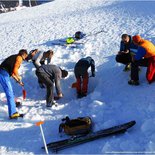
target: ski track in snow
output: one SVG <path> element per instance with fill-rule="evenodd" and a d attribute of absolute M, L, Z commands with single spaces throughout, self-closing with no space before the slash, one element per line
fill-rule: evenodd
<path fill-rule="evenodd" d="M 0 63 L 9 55 L 17 53 L 21 48 L 25 48 L 29 50 L 37 48 L 44 51 L 49 49 L 53 49 L 55 53 L 53 59 L 53 63 L 62 67 L 69 71 L 69 76 L 64 80 L 62 80 L 62 89 L 64 92 L 65 97 L 58 102 L 59 106 L 51 109 L 46 108 L 45 101 L 46 90 L 40 89 L 38 85 L 34 67 L 31 63 L 24 63 L 20 69 L 27 93 L 27 97 L 19 111 L 26 113 L 24 119 L 14 120 L 8 120 L 6 100 L 2 88 L 0 87 L 0 154 L 42 154 L 46 152 L 41 149 L 43 145 L 39 127 L 34 126 L 36 121 L 45 120 L 43 128 L 47 142 L 55 141 L 61 139 L 58 133 L 58 127 L 61 122 L 61 119 L 68 115 L 72 118 L 83 116 L 90 116 L 95 124 L 94 131 L 120 124 L 132 120 L 136 120 L 137 124 L 125 134 L 102 139 L 75 147 L 61 151 L 60 153 L 68 154 L 72 154 L 76 152 L 76 154 L 101 154 L 107 152 L 155 152 L 155 114 L 154 93 L 155 88 L 154 84 L 148 85 L 146 81 L 145 74 L 146 69 L 142 68 L 140 75 L 141 86 L 137 87 L 128 86 L 127 82 L 130 77 L 130 73 L 123 72 L 123 66 L 115 62 L 115 56 L 119 49 L 120 37 L 122 33 L 128 33 L 132 35 L 139 34 L 146 39 L 148 39 L 155 43 L 155 27 L 154 22 L 155 16 L 155 12 L 154 8 L 155 2 L 151 1 L 126 1 L 82 0 L 56 0 L 52 2 L 32 8 L 28 8 L 19 11 L 0 14 L 0 50 L 1 52 Z M 90 78 L 89 87 L 89 92 L 88 96 L 82 99 L 76 99 L 76 94 L 75 90 L 71 88 L 71 84 L 75 81 L 73 70 L 75 64 L 77 60 L 88 55 L 92 56 L 96 63 L 96 78 Z M 77 48 L 73 48 L 58 46 L 51 46 L 52 41 L 66 38 L 66 36 L 72 36 L 75 32 L 80 30 L 89 35 L 96 34 L 85 38 L 85 44 Z M 15 96 L 22 101 L 22 88 L 12 80 Z M 103 31 L 99 33 L 96 32 Z"/>

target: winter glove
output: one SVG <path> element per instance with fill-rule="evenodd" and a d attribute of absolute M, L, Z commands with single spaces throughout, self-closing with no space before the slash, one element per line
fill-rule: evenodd
<path fill-rule="evenodd" d="M 40 61 L 40 64 L 43 65 L 45 64 L 45 61 Z"/>
<path fill-rule="evenodd" d="M 60 93 L 56 96 L 54 96 L 54 100 L 58 100 L 64 96 L 62 95 L 64 94 Z"/>

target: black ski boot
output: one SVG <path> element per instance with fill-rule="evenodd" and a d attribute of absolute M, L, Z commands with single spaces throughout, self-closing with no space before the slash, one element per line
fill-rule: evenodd
<path fill-rule="evenodd" d="M 139 85 L 139 81 L 129 80 L 128 83 L 129 85 L 133 85 L 138 86 Z"/>

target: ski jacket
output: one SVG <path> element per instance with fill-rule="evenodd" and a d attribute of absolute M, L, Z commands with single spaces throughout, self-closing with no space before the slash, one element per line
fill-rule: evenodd
<path fill-rule="evenodd" d="M 88 68 L 91 67 L 92 76 L 95 76 L 95 61 L 90 57 L 85 57 L 87 58 L 83 58 L 79 60 L 76 64 L 74 70 L 76 76 L 78 74 L 83 76 L 86 72 L 87 73 Z"/>
<path fill-rule="evenodd" d="M 50 77 L 51 80 L 54 84 L 55 82 L 55 85 L 57 93 L 61 92 L 60 80 L 62 76 L 61 70 L 58 66 L 54 65 L 42 65 L 38 68 L 37 68 L 36 72 L 39 73 L 44 73 L 49 77 Z"/>
<path fill-rule="evenodd" d="M 125 51 L 130 50 L 128 51 L 133 51 L 139 47 L 132 42 L 132 38 L 129 34 L 129 42 L 130 43 L 126 44 L 122 41 L 121 40 L 120 47 L 120 51 Z"/>
<path fill-rule="evenodd" d="M 146 58 L 154 57 L 155 55 L 155 48 L 154 44 L 147 40 L 143 40 L 143 38 L 139 44 L 139 46 L 137 52 L 135 56 L 135 60 L 139 60 L 143 58 L 143 57 Z"/>
<path fill-rule="evenodd" d="M 7 58 L 1 63 L 0 68 L 6 70 L 9 74 L 11 76 L 16 76 L 18 79 L 20 77 L 18 73 L 18 70 L 20 66 L 23 61 L 23 60 L 22 56 L 21 56 L 17 54 L 16 55 L 12 55 Z"/>
<path fill-rule="evenodd" d="M 34 55 L 32 59 L 33 63 L 36 68 L 40 67 L 42 64 L 45 64 L 45 60 L 44 55 L 43 57 L 44 52 L 40 51 Z M 51 59 L 50 58 L 46 58 L 47 62 L 47 64 L 50 64 L 51 63 Z"/>

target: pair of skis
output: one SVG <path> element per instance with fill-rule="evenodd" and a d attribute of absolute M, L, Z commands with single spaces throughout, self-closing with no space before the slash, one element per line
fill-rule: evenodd
<path fill-rule="evenodd" d="M 66 40 L 67 38 L 54 41 L 53 40 L 51 44 L 55 46 L 61 46 L 71 48 L 79 48 L 83 46 L 88 40 L 83 40 L 86 39 L 88 37 L 95 36 L 103 32 L 107 33 L 106 32 L 103 28 L 102 30 L 96 31 L 98 32 L 87 34 L 89 35 L 84 34 L 82 38 L 77 40 L 75 40 L 75 42 L 68 44 L 67 45 Z"/>
<path fill-rule="evenodd" d="M 52 42 L 51 45 L 56 46 L 62 46 L 68 48 L 66 47 L 71 48 L 76 48 L 81 46 L 85 43 L 76 41 L 70 44 L 67 44 L 65 40 L 59 40 L 56 42 Z"/>
<path fill-rule="evenodd" d="M 48 145 L 47 143 L 47 148 L 50 148 L 54 151 L 52 152 L 56 152 L 63 149 L 74 146 L 84 143 L 95 140 L 100 138 L 109 136 L 118 134 L 123 133 L 124 133 L 130 128 L 136 124 L 136 121 L 132 121 L 116 126 L 106 129 L 101 130 L 96 132 L 91 133 L 84 136 L 75 137 L 71 137 L 71 138 L 59 141 L 49 143 Z M 41 147 L 44 148 L 46 147 Z"/>

